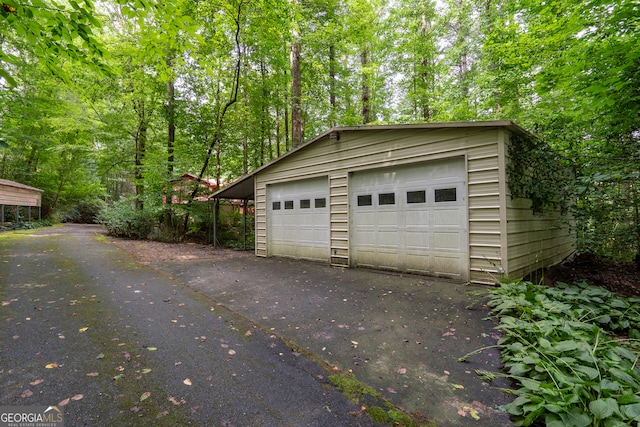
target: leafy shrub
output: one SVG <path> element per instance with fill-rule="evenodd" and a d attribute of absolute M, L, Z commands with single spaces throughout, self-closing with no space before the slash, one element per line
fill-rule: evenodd
<path fill-rule="evenodd" d="M 11 224 L 11 226 L 3 228 L 13 230 L 22 230 L 35 229 L 45 227 L 52 226 L 51 222 L 44 220 L 36 220 L 38 221 L 26 222 L 20 222 Z"/>
<path fill-rule="evenodd" d="M 116 202 L 113 206 L 105 208 L 101 211 L 97 218 L 98 222 L 104 224 L 109 234 L 118 237 L 122 237 L 138 239 L 146 239 L 152 232 L 156 221 L 154 215 L 150 212 L 146 210 L 136 210 L 133 204 L 130 200 L 123 200 Z"/>
<path fill-rule="evenodd" d="M 502 348 L 502 359 L 508 376 L 521 387 L 515 391 L 517 398 L 506 407 L 518 426 L 527 426 L 543 422 L 548 426 L 619 426 L 640 422 L 640 376 L 637 365 L 638 358 L 636 341 L 619 339 L 622 333 L 637 337 L 640 326 L 640 299 L 620 297 L 602 288 L 590 286 L 583 282 L 571 284 L 559 283 L 553 288 L 533 284 L 529 282 L 509 282 L 492 291 L 489 303 L 493 314 L 499 318 L 499 328 L 504 334 L 498 343 Z M 489 378 L 498 374 L 479 372 Z"/>
<path fill-rule="evenodd" d="M 69 207 L 66 211 L 62 213 L 61 222 L 87 224 L 92 224 L 97 222 L 97 218 L 102 211 L 106 208 L 106 204 L 103 200 L 95 198 L 87 200 L 82 200 L 73 206 Z"/>
<path fill-rule="evenodd" d="M 218 226 L 218 232 L 217 236 L 220 243 L 226 247 L 236 249 L 241 249 L 245 247 L 244 235 L 245 231 L 244 218 L 242 214 L 238 212 L 233 212 L 231 213 L 224 213 L 220 215 L 220 220 Z M 246 220 L 246 246 L 249 248 L 253 248 L 255 243 L 254 222 L 254 215 L 248 214 Z"/>

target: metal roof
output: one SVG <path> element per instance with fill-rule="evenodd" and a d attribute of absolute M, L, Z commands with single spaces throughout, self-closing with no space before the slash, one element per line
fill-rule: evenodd
<path fill-rule="evenodd" d="M 254 189 L 255 175 L 261 171 L 297 152 L 330 135 L 335 133 L 340 134 L 348 132 L 367 131 L 404 130 L 412 129 L 481 128 L 500 127 L 505 128 L 514 133 L 527 137 L 535 138 L 535 136 L 513 122 L 509 120 L 489 120 L 485 121 L 432 122 L 426 123 L 379 125 L 367 125 L 355 126 L 333 127 L 296 148 L 288 152 L 276 159 L 239 178 L 224 188 L 216 192 L 209 197 L 213 199 L 217 198 L 254 200 Z"/>
<path fill-rule="evenodd" d="M 0 185 L 30 190 L 32 191 L 43 192 L 45 191 L 43 190 L 23 184 L 13 181 L 2 179 L 0 179 Z"/>

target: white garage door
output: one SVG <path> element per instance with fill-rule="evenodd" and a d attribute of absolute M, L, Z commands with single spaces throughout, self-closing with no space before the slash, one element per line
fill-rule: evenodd
<path fill-rule="evenodd" d="M 352 261 L 353 265 L 421 273 L 464 280 L 468 280 L 468 250 L 466 184 L 465 163 L 463 157 L 413 165 L 353 173 L 350 182 L 350 220 Z"/>
<path fill-rule="evenodd" d="M 267 229 L 268 255 L 313 260 L 328 261 L 330 256 L 329 241 L 328 178 L 323 178 L 303 180 L 278 184 L 272 184 L 267 187 Z"/>

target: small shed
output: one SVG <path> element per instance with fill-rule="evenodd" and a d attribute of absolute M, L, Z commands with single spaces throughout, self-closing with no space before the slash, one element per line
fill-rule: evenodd
<path fill-rule="evenodd" d="M 278 256 L 326 262 L 337 266 L 366 267 L 429 275 L 479 283 L 493 283 L 500 277 L 522 277 L 535 270 L 560 262 L 575 250 L 575 239 L 559 210 L 543 212 L 531 210 L 531 200 L 512 198 L 507 181 L 508 147 L 517 138 L 535 137 L 509 120 L 374 126 L 335 127 L 215 193 L 214 198 L 255 199 L 255 254 L 262 257 Z"/>
<path fill-rule="evenodd" d="M 5 207 L 15 207 L 15 214 L 14 218 L 15 222 L 21 221 L 20 210 L 21 207 L 26 207 L 27 213 L 26 212 L 27 220 L 31 222 L 32 216 L 31 208 L 38 207 L 37 217 L 41 220 L 41 206 L 43 190 L 32 187 L 16 182 L 4 179 L 0 179 L 0 223 L 4 223 L 5 219 Z"/>

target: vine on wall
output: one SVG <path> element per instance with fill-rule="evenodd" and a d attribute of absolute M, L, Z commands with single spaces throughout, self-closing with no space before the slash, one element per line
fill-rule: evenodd
<path fill-rule="evenodd" d="M 536 138 L 517 135 L 512 135 L 508 147 L 508 154 L 509 160 L 506 167 L 507 181 L 512 199 L 521 198 L 531 199 L 532 203 L 531 209 L 536 213 L 541 213 L 546 210 L 560 208 L 563 213 L 567 211 L 569 204 L 569 188 L 572 179 L 571 174 L 559 155 L 555 152 L 544 142 Z"/>

